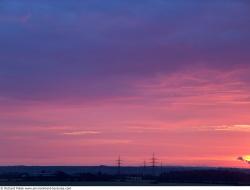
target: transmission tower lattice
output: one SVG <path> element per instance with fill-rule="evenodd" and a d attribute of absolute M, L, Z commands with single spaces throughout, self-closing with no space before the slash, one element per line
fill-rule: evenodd
<path fill-rule="evenodd" d="M 120 154 L 117 160 L 116 159 L 118 171 L 118 175 L 120 175 L 121 171 L 121 167 L 122 161 L 120 157 Z"/>
<path fill-rule="evenodd" d="M 154 152 L 151 159 L 152 169 L 153 176 L 155 173 L 155 169 L 157 162 L 157 157 L 156 159 Z"/>

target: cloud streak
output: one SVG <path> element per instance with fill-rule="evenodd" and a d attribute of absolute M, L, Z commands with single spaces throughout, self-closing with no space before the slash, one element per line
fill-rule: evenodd
<path fill-rule="evenodd" d="M 101 132 L 99 131 L 74 131 L 72 132 L 65 132 L 62 134 L 67 135 L 74 136 L 78 136 L 81 135 L 79 136 L 86 135 L 94 135 L 101 134 Z"/>
<path fill-rule="evenodd" d="M 235 132 L 250 132 L 250 125 L 240 125 L 234 124 L 236 125 L 221 125 L 209 126 L 205 126 L 195 127 L 195 129 L 202 131 L 219 131 L 217 132 L 221 131 L 224 132 L 222 131 Z"/>

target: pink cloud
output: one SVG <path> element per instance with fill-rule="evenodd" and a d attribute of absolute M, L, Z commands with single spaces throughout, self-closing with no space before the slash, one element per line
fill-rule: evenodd
<path fill-rule="evenodd" d="M 246 154 L 249 146 L 249 126 L 250 122 L 249 117 L 250 111 L 248 97 L 250 93 L 247 82 L 242 79 L 248 73 L 241 69 L 230 71 L 198 69 L 191 71 L 180 71 L 170 75 L 161 75 L 143 80 L 138 80 L 131 84 L 131 89 L 133 96 L 112 97 L 98 100 L 100 103 L 93 102 L 83 103 L 76 105 L 40 102 L 33 102 L 29 104 L 18 104 L 16 110 L 14 105 L 10 110 L 1 109 L 1 135 L 2 142 L 0 147 L 6 155 L 0 159 L 2 164 L 14 163 L 53 164 L 57 162 L 63 164 L 96 164 L 106 162 L 112 164 L 112 160 L 120 154 L 124 156 L 130 164 L 138 164 L 139 160 L 142 160 L 153 152 L 157 152 L 165 163 L 174 165 L 178 164 L 185 165 L 223 165 L 244 167 L 241 163 L 234 160 L 235 156 Z M 7 159 L 13 156 L 18 159 Z"/>

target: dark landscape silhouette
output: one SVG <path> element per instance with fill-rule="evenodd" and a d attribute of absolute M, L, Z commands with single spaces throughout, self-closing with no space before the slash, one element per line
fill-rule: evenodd
<path fill-rule="evenodd" d="M 162 166 L 118 166 L 106 166 L 102 165 L 100 166 L 4 166 L 0 167 L 0 185 L 72 185 L 70 186 L 79 185 L 145 185 L 250 185 L 250 169 L 230 168 L 197 167 Z"/>

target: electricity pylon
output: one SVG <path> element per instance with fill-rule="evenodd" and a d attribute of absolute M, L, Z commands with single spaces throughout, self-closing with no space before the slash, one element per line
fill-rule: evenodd
<path fill-rule="evenodd" d="M 160 168 L 161 168 L 160 172 L 162 175 L 163 171 L 163 164 L 161 160 L 161 163 Z"/>
<path fill-rule="evenodd" d="M 120 154 L 118 158 L 116 161 L 117 162 L 118 174 L 119 176 L 121 173 L 121 167 L 122 161 L 120 157 Z"/>
<path fill-rule="evenodd" d="M 156 159 L 154 152 L 151 159 L 152 169 L 152 174 L 155 175 L 155 169 L 157 162 L 157 157 Z"/>
<path fill-rule="evenodd" d="M 143 166 L 143 170 L 142 175 L 145 175 L 146 174 L 146 170 L 147 164 L 146 166 L 146 161 L 144 159 Z"/>

